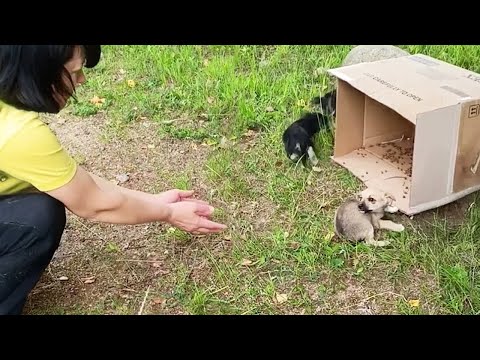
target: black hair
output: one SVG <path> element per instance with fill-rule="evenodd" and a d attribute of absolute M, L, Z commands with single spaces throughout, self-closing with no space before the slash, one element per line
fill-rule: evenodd
<path fill-rule="evenodd" d="M 0 100 L 10 105 L 23 110 L 47 113 L 56 113 L 60 111 L 60 106 L 54 97 L 54 88 L 61 96 L 72 97 L 75 90 L 70 75 L 64 66 L 73 57 L 75 49 L 78 45 L 0 45 Z M 101 51 L 101 45 L 81 45 L 85 60 L 84 67 L 91 68 L 97 65 L 100 59 Z M 71 79 L 71 90 L 65 82 L 65 79 Z"/>

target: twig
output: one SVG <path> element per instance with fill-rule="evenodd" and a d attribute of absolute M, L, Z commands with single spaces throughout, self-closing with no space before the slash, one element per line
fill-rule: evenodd
<path fill-rule="evenodd" d="M 381 142 L 381 144 L 386 144 L 396 142 L 402 141 L 404 139 L 405 135 L 401 135 L 403 136 L 400 138 L 388 141 Z"/>
<path fill-rule="evenodd" d="M 142 315 L 142 314 L 146 300 L 150 290 L 150 286 L 149 285 L 147 289 L 142 303 L 140 309 L 138 313 L 138 315 Z"/>

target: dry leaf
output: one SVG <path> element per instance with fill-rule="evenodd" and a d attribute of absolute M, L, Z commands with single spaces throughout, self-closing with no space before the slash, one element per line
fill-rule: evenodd
<path fill-rule="evenodd" d="M 137 85 L 136 84 L 134 80 L 128 80 L 127 83 L 128 86 L 132 88 L 133 88 Z"/>
<path fill-rule="evenodd" d="M 105 101 L 105 98 L 101 98 L 96 95 L 89 101 L 93 104 L 97 106 L 101 106 Z"/>
<path fill-rule="evenodd" d="M 333 238 L 335 234 L 333 233 L 335 232 L 330 232 L 326 234 L 324 238 L 324 239 L 326 242 L 330 242 Z"/>
<path fill-rule="evenodd" d="M 208 97 L 207 100 L 208 103 L 211 104 L 214 102 L 214 98 L 212 97 Z"/>
<path fill-rule="evenodd" d="M 418 307 L 419 305 L 419 300 L 409 300 L 408 302 L 411 307 Z"/>
<path fill-rule="evenodd" d="M 273 112 L 274 110 L 275 109 L 271 106 L 268 106 L 266 109 L 267 112 Z"/>
<path fill-rule="evenodd" d="M 87 278 L 81 280 L 83 280 L 85 284 L 91 284 L 95 282 L 95 277 L 89 277 Z"/>
<path fill-rule="evenodd" d="M 231 239 L 233 238 L 229 235 L 225 235 L 224 238 L 224 240 L 229 241 L 233 240 Z"/>
<path fill-rule="evenodd" d="M 67 281 L 68 279 L 68 277 L 66 276 L 63 276 L 59 277 L 59 280 L 62 281 Z"/>
<path fill-rule="evenodd" d="M 152 300 L 153 304 L 158 305 L 159 305 L 165 302 L 166 300 L 162 298 L 157 298 Z"/>
<path fill-rule="evenodd" d="M 276 297 L 276 301 L 280 304 L 281 304 L 287 301 L 288 299 L 288 298 L 287 294 L 278 294 L 277 292 Z"/>
<path fill-rule="evenodd" d="M 243 259 L 241 263 L 242 266 L 248 266 L 252 265 L 253 262 L 252 261 L 247 259 Z"/>

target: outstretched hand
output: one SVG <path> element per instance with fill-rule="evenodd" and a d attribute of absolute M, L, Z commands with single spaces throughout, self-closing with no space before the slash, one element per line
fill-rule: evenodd
<path fill-rule="evenodd" d="M 168 206 L 170 211 L 170 215 L 166 222 L 178 228 L 191 233 L 212 233 L 219 232 L 225 229 L 225 225 L 208 220 L 214 211 L 214 208 L 204 201 L 192 198 L 194 191 L 188 190 L 181 190 L 173 189 L 157 195 L 157 199 Z"/>

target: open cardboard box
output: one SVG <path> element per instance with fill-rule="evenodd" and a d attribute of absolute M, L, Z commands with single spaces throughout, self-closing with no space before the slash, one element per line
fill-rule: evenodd
<path fill-rule="evenodd" d="M 397 206 L 401 212 L 411 215 L 442 206 L 480 189 L 480 75 L 445 62 L 420 54 L 330 69 L 329 73 L 337 78 L 337 97 L 334 161 L 347 169 L 365 184 L 389 192 L 395 196 Z"/>

